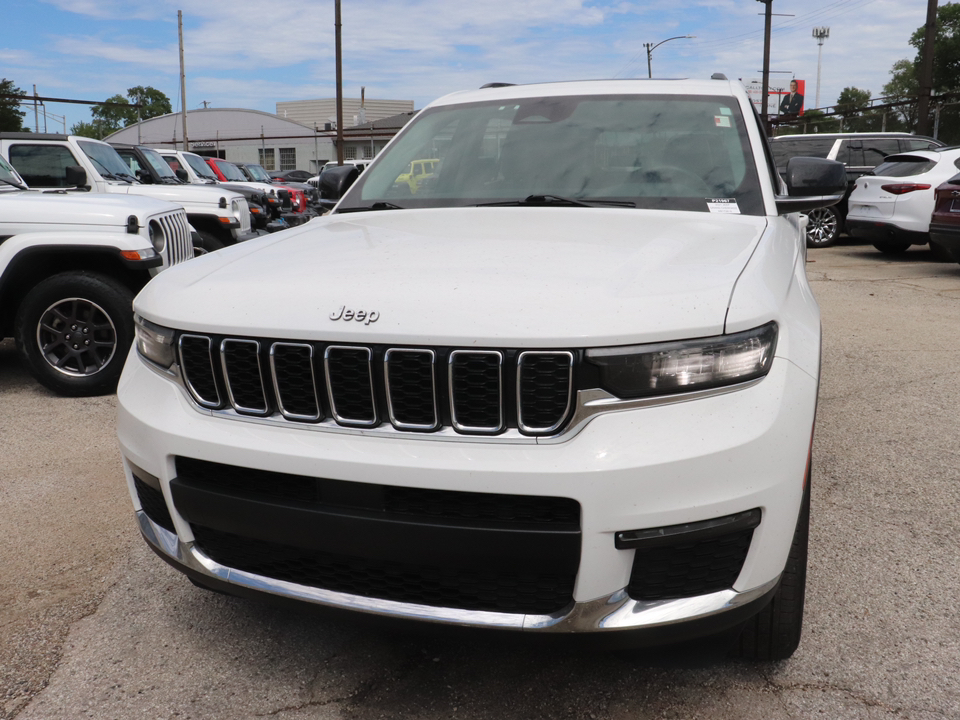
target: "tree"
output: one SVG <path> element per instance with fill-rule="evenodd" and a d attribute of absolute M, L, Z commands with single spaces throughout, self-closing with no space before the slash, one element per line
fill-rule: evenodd
<path fill-rule="evenodd" d="M 114 103 L 118 105 L 103 105 L 95 106 L 91 111 L 95 126 L 99 120 L 98 128 L 106 135 L 129 125 L 136 123 L 138 119 L 143 120 L 172 112 L 170 100 L 164 93 L 150 86 L 136 86 L 128 89 L 126 97 L 118 94 L 107 99 L 107 103 Z M 133 104 L 138 102 L 141 106 L 139 113 Z"/>
<path fill-rule="evenodd" d="M 846 119 L 860 116 L 867 108 L 871 98 L 871 92 L 868 90 L 862 90 L 851 86 L 843 89 L 840 94 L 837 101 L 836 106 L 837 111 Z"/>
<path fill-rule="evenodd" d="M 19 109 L 19 103 L 16 99 L 0 97 L 0 131 L 19 131 L 23 129 L 22 125 L 22 121 L 26 113 Z M 10 80 L 4 78 L 0 80 L 0 95 L 14 95 L 25 96 L 25 93 Z"/>
<path fill-rule="evenodd" d="M 933 87 L 935 94 L 960 93 L 960 3 L 949 2 L 938 6 L 936 26 Z M 919 76 L 925 27 L 921 26 L 912 34 L 909 43 L 918 50 L 914 59 L 903 59 L 896 61 L 891 69 L 891 80 L 884 86 L 883 91 L 890 101 L 916 100 L 919 90 Z M 960 114 L 956 105 L 946 105 L 940 118 L 938 138 L 949 142 L 960 142 Z M 914 130 L 917 123 L 917 105 L 901 106 L 896 114 L 907 130 Z M 956 97 L 947 102 L 956 102 Z"/>
<path fill-rule="evenodd" d="M 91 122 L 78 122 L 71 126 L 69 134 L 98 139 L 101 139 L 114 130 L 107 128 L 102 121 L 96 119 Z"/>

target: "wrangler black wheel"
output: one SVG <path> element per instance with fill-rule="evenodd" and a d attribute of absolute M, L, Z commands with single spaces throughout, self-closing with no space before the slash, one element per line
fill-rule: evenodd
<path fill-rule="evenodd" d="M 50 277 L 36 285 L 24 298 L 17 311 L 15 329 L 17 347 L 31 374 L 42 384 L 59 395 L 84 396 L 106 394 L 115 391 L 126 356 L 134 337 L 131 290 L 113 278 L 88 272 L 67 272 Z"/>

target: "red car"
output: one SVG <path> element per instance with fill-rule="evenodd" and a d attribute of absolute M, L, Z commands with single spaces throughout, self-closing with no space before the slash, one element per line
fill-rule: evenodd
<path fill-rule="evenodd" d="M 935 203 L 929 228 L 931 250 L 942 258 L 960 262 L 960 173 L 938 186 L 935 191 Z"/>
<path fill-rule="evenodd" d="M 208 157 L 204 159 L 221 182 L 252 184 L 251 182 L 234 163 L 218 158 Z M 290 211 L 297 213 L 304 213 L 307 207 L 306 198 L 302 190 L 286 187 L 282 187 L 290 194 L 291 206 Z M 259 185 L 264 183 L 254 183 L 260 190 Z"/>

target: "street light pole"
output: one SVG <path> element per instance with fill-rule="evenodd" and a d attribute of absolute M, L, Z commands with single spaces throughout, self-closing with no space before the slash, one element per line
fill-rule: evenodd
<path fill-rule="evenodd" d="M 770 127 L 768 109 L 769 85 L 770 50 L 772 17 L 772 0 L 757 0 L 765 5 L 764 47 L 762 79 L 762 95 L 761 116 L 763 119 L 765 127 L 769 133 Z"/>
<path fill-rule="evenodd" d="M 652 51 L 661 45 L 672 40 L 681 39 L 695 39 L 696 36 L 686 35 L 682 36 L 677 36 L 669 38 L 656 44 L 648 43 L 643 43 L 646 49 L 648 65 L 648 78 L 652 80 Z"/>

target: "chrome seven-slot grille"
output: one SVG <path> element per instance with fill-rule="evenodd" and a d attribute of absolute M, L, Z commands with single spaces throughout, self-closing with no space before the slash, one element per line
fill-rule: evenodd
<path fill-rule="evenodd" d="M 193 245 L 186 214 L 184 210 L 180 209 L 151 219 L 151 223 L 156 222 L 165 239 L 165 246 L 161 254 L 167 267 L 178 264 L 194 257 Z"/>
<path fill-rule="evenodd" d="M 559 431 L 570 417 L 573 404 L 575 355 L 572 351 L 482 350 L 351 345 L 261 340 L 182 333 L 178 340 L 181 370 L 186 387 L 200 407 L 219 410 L 233 410 L 242 415 L 276 418 L 299 423 L 325 423 L 354 428 L 392 427 L 400 431 L 428 433 L 448 428 L 465 435 L 496 435 L 514 427 L 525 435 L 550 435 Z"/>

